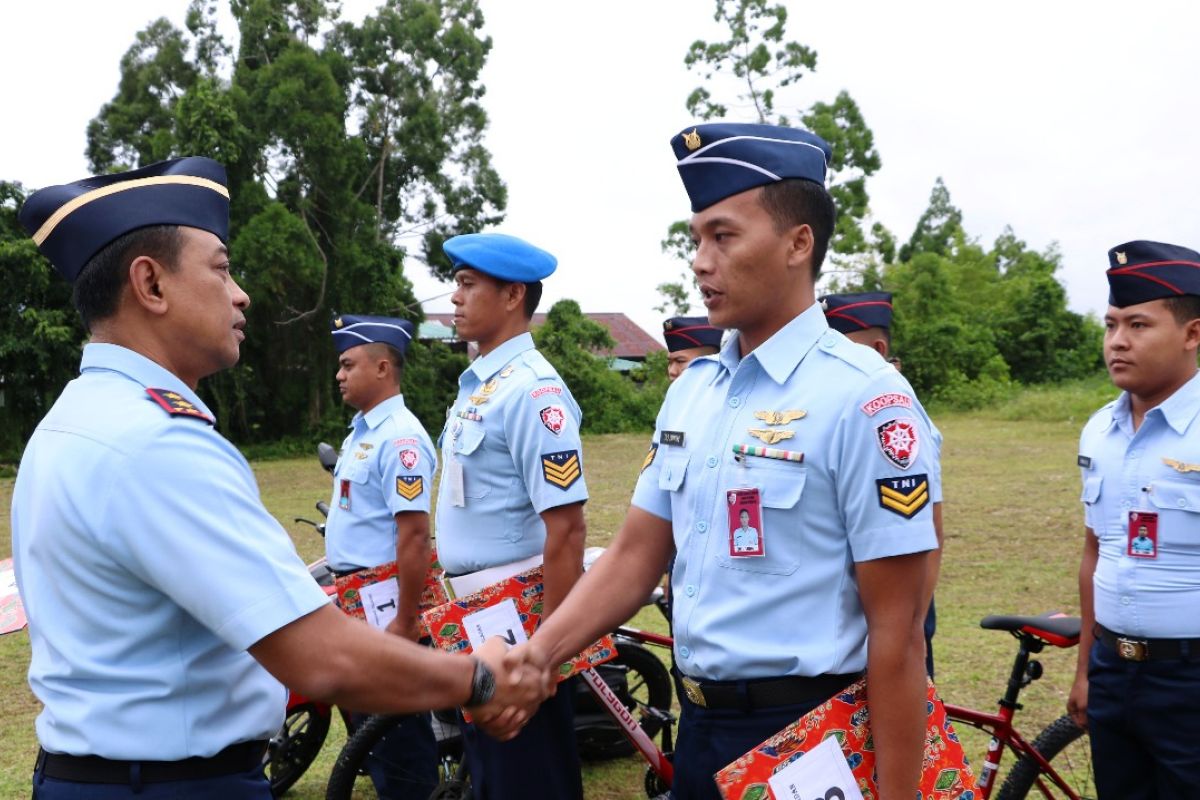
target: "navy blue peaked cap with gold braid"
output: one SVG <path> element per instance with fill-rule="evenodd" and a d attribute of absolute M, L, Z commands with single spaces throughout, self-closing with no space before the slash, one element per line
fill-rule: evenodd
<path fill-rule="evenodd" d="M 716 123 L 696 125 L 672 137 L 671 142 L 677 161 L 677 167 L 691 201 L 692 212 L 698 212 L 724 199 L 749 189 L 790 178 L 798 178 L 824 185 L 827 167 L 831 154 L 830 146 L 819 136 L 804 130 L 778 126 L 757 124 Z"/>
<path fill-rule="evenodd" d="M 1184 247 L 1152 241 L 1136 240 L 1112 248 L 1108 253 L 1110 267 L 1106 273 L 1110 287 L 1109 305 L 1120 308 L 1164 298 L 1186 295 L 1200 295 L 1200 253 Z"/>
<path fill-rule="evenodd" d="M 107 245 L 127 233 L 140 228 L 159 225 L 179 225 L 209 231 L 227 243 L 229 224 L 229 197 L 225 168 L 214 160 L 202 157 L 185 157 L 157 163 L 132 171 L 92 177 L 66 184 L 43 188 L 29 197 L 19 212 L 19 220 L 42 252 L 66 280 L 73 282 L 89 260 Z"/>

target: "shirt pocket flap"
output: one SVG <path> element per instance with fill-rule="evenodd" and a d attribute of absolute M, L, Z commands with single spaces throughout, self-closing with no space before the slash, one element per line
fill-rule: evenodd
<path fill-rule="evenodd" d="M 456 437 L 454 452 L 463 455 L 469 455 L 477 449 L 485 438 L 486 430 L 482 425 L 475 422 L 464 423 L 463 427 Z"/>
<path fill-rule="evenodd" d="M 370 468 L 366 461 L 356 459 L 342 468 L 338 473 L 339 478 L 359 484 L 366 483 L 370 473 Z"/>
<path fill-rule="evenodd" d="M 659 489 L 673 492 L 678 491 L 682 484 L 690 458 L 687 453 L 668 456 L 664 459 L 659 471 L 658 480 Z"/>
<path fill-rule="evenodd" d="M 1084 503 L 1090 505 L 1095 504 L 1099 498 L 1101 490 L 1102 480 L 1101 476 L 1091 476 L 1084 479 L 1080 500 Z"/>
<path fill-rule="evenodd" d="M 784 465 L 772 465 L 768 466 L 756 464 L 753 470 L 761 470 L 762 474 L 757 482 L 761 486 L 763 507 L 779 509 L 789 509 L 795 507 L 801 497 L 806 481 L 806 468 L 800 464 L 789 463 Z"/>
<path fill-rule="evenodd" d="M 1179 510 L 1200 513 L 1200 484 L 1169 481 L 1155 482 L 1152 485 L 1149 495 L 1153 505 L 1162 510 Z"/>

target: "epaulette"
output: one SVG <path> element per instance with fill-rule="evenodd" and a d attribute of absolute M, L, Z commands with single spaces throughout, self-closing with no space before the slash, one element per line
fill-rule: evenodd
<path fill-rule="evenodd" d="M 525 364 L 533 371 L 536 378 L 541 379 L 553 379 L 560 380 L 559 375 L 549 361 L 536 350 L 529 350 L 522 353 L 522 358 Z"/>
<path fill-rule="evenodd" d="M 818 344 L 818 348 L 824 351 L 868 375 L 875 373 L 882 367 L 889 366 L 878 353 L 868 347 L 854 343 L 842 335 L 831 330 L 824 335 Z M 826 337 L 830 337 L 830 344 L 825 346 Z"/>
<path fill-rule="evenodd" d="M 164 411 L 173 416 L 187 416 L 203 420 L 211 425 L 215 425 L 215 419 L 200 409 L 181 395 L 173 390 L 150 388 L 146 388 L 146 392 Z"/>

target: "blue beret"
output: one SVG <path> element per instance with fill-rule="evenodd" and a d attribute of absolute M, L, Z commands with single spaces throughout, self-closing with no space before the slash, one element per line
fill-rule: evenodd
<path fill-rule="evenodd" d="M 827 165 L 831 154 L 830 146 L 821 138 L 805 130 L 769 125 L 718 123 L 698 125 L 673 137 L 671 142 L 677 161 L 678 169 L 691 201 L 692 212 L 698 212 L 726 198 L 752 188 L 790 178 L 809 180 L 824 186 Z"/>
<path fill-rule="evenodd" d="M 517 237 L 496 233 L 474 233 L 452 237 L 443 244 L 444 251 L 452 262 L 454 271 L 464 268 L 471 268 L 503 281 L 529 283 L 541 280 L 554 272 L 557 265 L 557 259 L 549 253 Z"/>
<path fill-rule="evenodd" d="M 47 187 L 36 192 L 27 199 L 19 214 L 21 224 L 64 278 L 73 282 L 89 260 L 107 245 L 125 234 L 140 228 L 159 225 L 181 225 L 209 231 L 227 243 L 229 223 L 229 196 L 224 168 L 220 163 L 204 157 L 187 157 L 157 163 L 132 171 L 93 177 L 67 184 Z"/>
<path fill-rule="evenodd" d="M 673 317 L 663 322 L 664 339 L 669 352 L 699 347 L 720 347 L 723 330 L 709 324 L 707 317 Z"/>
<path fill-rule="evenodd" d="M 825 295 L 819 299 L 828 323 L 832 328 L 844 334 L 876 327 L 890 329 L 893 315 L 892 294 L 887 292 L 865 292 L 861 293 L 835 294 Z"/>
<path fill-rule="evenodd" d="M 406 353 L 414 333 L 414 325 L 405 319 L 378 316 L 343 315 L 334 319 L 331 331 L 336 349 L 339 354 L 353 347 L 365 344 L 380 343 L 389 345 L 397 350 L 403 357 Z"/>
<path fill-rule="evenodd" d="M 1109 305 L 1120 308 L 1157 299 L 1188 295 L 1200 295 L 1200 254 L 1190 249 L 1170 244 L 1140 240 L 1126 243 L 1113 248 L 1108 252 L 1110 268 L 1106 271 L 1110 287 Z"/>

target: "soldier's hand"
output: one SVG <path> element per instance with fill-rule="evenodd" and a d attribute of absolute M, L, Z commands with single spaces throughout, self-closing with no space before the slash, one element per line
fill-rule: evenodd
<path fill-rule="evenodd" d="M 506 657 L 507 644 L 496 636 L 475 651 L 475 655 L 485 662 L 495 676 L 496 689 L 492 701 L 482 706 L 469 709 L 475 723 L 487 733 L 497 739 L 504 740 L 513 738 L 551 692 L 545 671 L 529 665 L 521 655 L 511 659 Z"/>
<path fill-rule="evenodd" d="M 1088 677 L 1084 674 L 1077 676 L 1068 696 L 1067 711 L 1077 725 L 1086 729 L 1087 725 L 1088 685 Z"/>
<path fill-rule="evenodd" d="M 420 624 L 418 618 L 414 617 L 407 621 L 403 620 L 398 615 L 384 628 L 387 633 L 400 636 L 412 642 L 417 642 L 420 637 Z"/>

